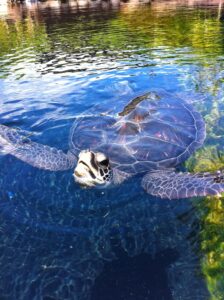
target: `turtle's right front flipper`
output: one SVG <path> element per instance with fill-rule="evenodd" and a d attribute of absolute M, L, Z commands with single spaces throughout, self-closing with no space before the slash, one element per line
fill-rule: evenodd
<path fill-rule="evenodd" d="M 11 128 L 0 124 L 0 153 L 10 154 L 27 163 L 35 167 L 42 169 L 53 171 L 65 170 L 70 169 L 74 167 L 76 162 L 75 156 L 66 154 L 62 151 L 55 148 L 33 142 L 23 134 L 21 130 Z"/>
<path fill-rule="evenodd" d="M 194 173 L 196 174 L 176 172 L 172 170 L 156 170 L 148 173 L 143 177 L 142 184 L 143 188 L 150 194 L 161 198 L 172 199 L 177 199 L 194 197 L 212 195 L 218 195 L 224 191 L 224 174 L 220 171 L 213 173 Z"/>

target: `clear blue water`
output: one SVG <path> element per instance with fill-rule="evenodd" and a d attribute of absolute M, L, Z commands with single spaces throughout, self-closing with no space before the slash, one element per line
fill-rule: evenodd
<path fill-rule="evenodd" d="M 115 102 L 120 108 L 138 94 L 150 89 L 161 88 L 180 95 L 195 105 L 206 119 L 208 135 L 206 145 L 222 146 L 223 123 L 224 41 L 224 27 L 222 19 L 222 6 L 208 5 L 185 6 L 176 2 L 155 1 L 146 4 L 99 1 L 85 2 L 66 2 L 48 1 L 44 2 L 0 6 L 0 123 L 32 132 L 32 140 L 68 151 L 69 130 L 76 116 L 96 105 L 106 107 Z M 36 169 L 8 155 L 0 155 L 0 300 L 58 299 L 127 300 L 209 299 L 211 295 L 220 295 L 223 286 L 213 287 L 207 276 L 206 253 L 202 251 L 203 238 L 207 239 L 205 225 L 206 216 L 195 204 L 201 201 L 195 199 L 172 201 L 156 199 L 146 194 L 140 187 L 140 178 L 130 180 L 116 188 L 105 190 L 82 190 L 73 180 L 72 171 L 50 172 Z M 203 212 L 210 209 L 205 205 Z"/>

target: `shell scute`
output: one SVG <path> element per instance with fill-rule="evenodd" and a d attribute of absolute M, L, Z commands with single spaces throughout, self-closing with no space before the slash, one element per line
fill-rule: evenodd
<path fill-rule="evenodd" d="M 130 165 L 136 162 L 136 158 L 133 154 L 129 148 L 121 144 L 110 143 L 104 144 L 100 145 L 93 150 L 98 151 L 105 153 L 110 159 L 110 161 L 114 163 L 115 164 L 120 164 L 120 161 L 122 161 L 122 165 Z"/>
<path fill-rule="evenodd" d="M 140 126 L 139 128 L 138 124 L 128 121 L 126 122 L 120 122 L 120 125 L 117 130 L 117 134 L 123 136 L 136 136 L 140 131 Z"/>
<path fill-rule="evenodd" d="M 117 119 L 110 116 L 83 116 L 76 119 L 72 128 L 70 132 L 70 147 L 73 151 L 78 153 L 81 150 L 90 149 L 94 149 L 99 146 L 108 142 L 115 138 L 115 132 L 112 128 Z"/>
<path fill-rule="evenodd" d="M 134 151 L 136 159 L 140 161 L 144 161 L 159 162 L 159 161 L 169 159 L 169 158 L 178 156 L 183 150 L 183 147 L 177 145 L 170 142 L 164 141 L 160 139 L 157 139 L 145 136 L 146 137 L 139 138 L 137 142 L 130 144 L 130 146 Z"/>

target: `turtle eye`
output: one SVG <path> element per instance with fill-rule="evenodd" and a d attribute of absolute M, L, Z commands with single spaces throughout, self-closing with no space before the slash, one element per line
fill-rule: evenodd
<path fill-rule="evenodd" d="M 109 159 L 107 158 L 103 160 L 98 163 L 104 167 L 107 167 L 109 164 Z"/>

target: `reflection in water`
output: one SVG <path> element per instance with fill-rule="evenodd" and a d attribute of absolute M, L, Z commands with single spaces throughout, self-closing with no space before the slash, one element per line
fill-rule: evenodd
<path fill-rule="evenodd" d="M 147 1 L 143 3 L 135 1 L 70 1 L 28 1 L 22 4 L 0 2 L 0 123 L 32 131 L 36 141 L 66 150 L 69 132 L 74 116 L 95 105 L 107 107 L 108 103 L 114 102 L 121 106 L 135 95 L 151 88 L 161 87 L 188 99 L 202 112 L 207 124 L 208 137 L 204 148 L 196 153 L 186 164 L 188 169 L 196 171 L 215 170 L 223 166 L 224 74 L 224 30 L 222 1 Z M 196 202 L 193 206 L 190 201 L 171 202 L 152 199 L 139 190 L 140 183 L 131 181 L 115 190 L 99 191 L 80 190 L 73 182 L 70 173 L 50 173 L 34 169 L 8 156 L 1 156 L 0 161 L 0 229 L 1 233 L 0 262 L 0 298 L 5 299 L 46 299 L 87 299 L 89 294 L 94 299 L 110 299 L 108 294 L 117 299 L 116 289 L 110 290 L 116 278 L 116 286 L 124 288 L 121 294 L 124 299 L 147 299 L 149 293 L 155 299 L 193 299 L 209 299 L 207 288 L 214 299 L 223 299 L 223 200 L 208 199 Z M 145 275 L 138 267 L 145 264 Z M 160 278 L 153 276 L 157 271 Z"/>

